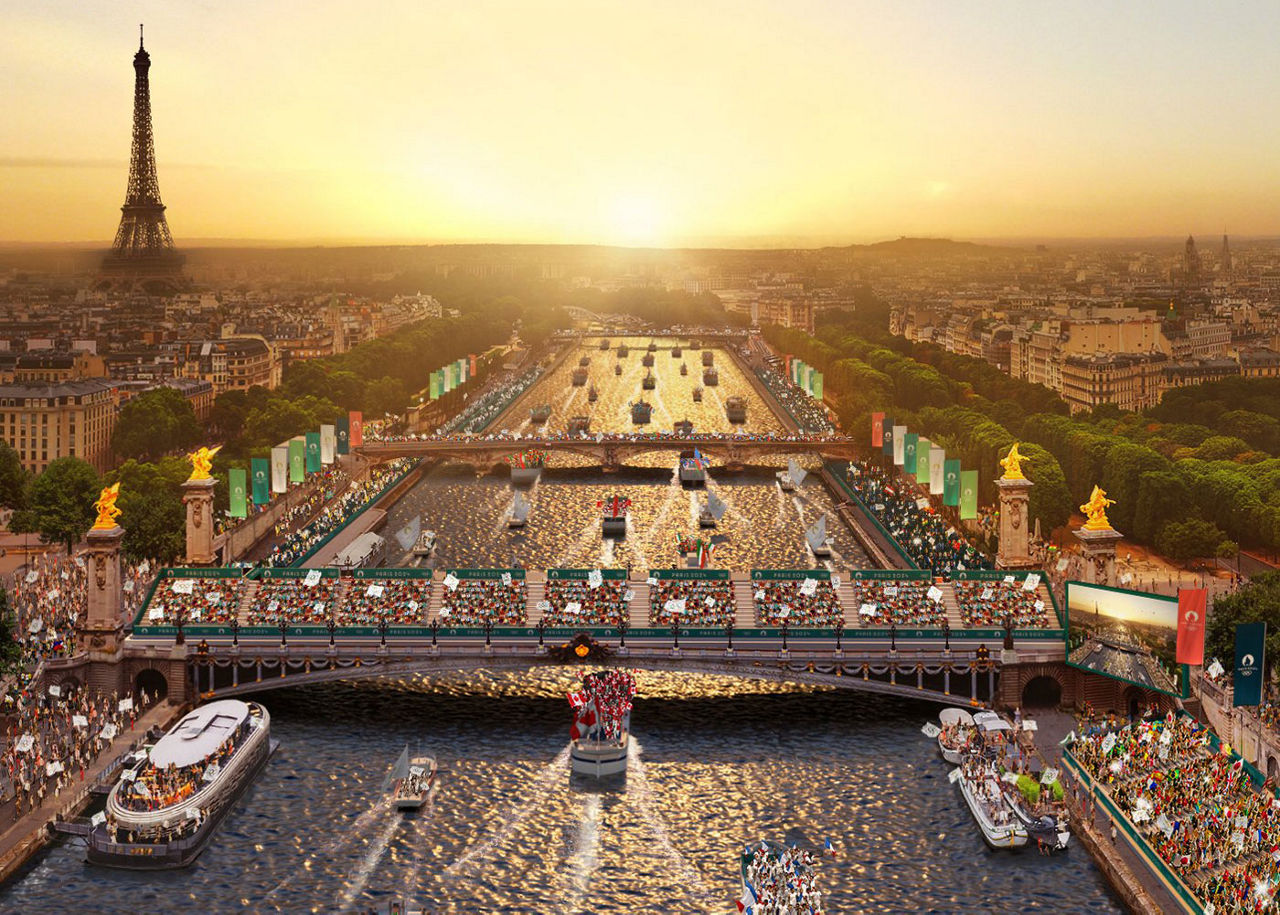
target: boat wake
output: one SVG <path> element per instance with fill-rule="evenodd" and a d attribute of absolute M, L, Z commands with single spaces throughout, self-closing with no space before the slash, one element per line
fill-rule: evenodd
<path fill-rule="evenodd" d="M 376 803 L 357 817 L 347 829 L 343 830 L 339 836 L 307 855 L 300 867 L 269 891 L 263 899 L 263 903 L 267 904 L 299 876 L 310 872 L 312 863 L 318 859 L 327 858 L 337 853 L 364 836 L 379 819 L 391 812 L 390 803 L 384 798 L 380 798 Z M 390 823 L 394 825 L 398 821 L 391 818 Z"/>
<path fill-rule="evenodd" d="M 590 795 L 584 800 L 582 815 L 575 840 L 573 855 L 568 859 L 572 883 L 565 912 L 577 912 L 582 910 L 592 875 L 599 866 L 598 850 L 602 803 L 599 795 Z"/>
<path fill-rule="evenodd" d="M 472 865 L 478 862 L 508 839 L 542 803 L 556 781 L 563 777 L 571 747 L 567 746 L 531 780 L 529 789 L 521 800 L 511 806 L 502 816 L 495 818 L 486 836 L 459 858 L 444 869 L 444 873 L 455 876 L 464 873 Z"/>
<path fill-rule="evenodd" d="M 669 865 L 679 874 L 681 884 L 690 894 L 698 897 L 708 911 L 716 909 L 716 905 L 700 873 L 686 857 L 675 848 L 671 842 L 665 823 L 656 809 L 653 790 L 649 783 L 641 757 L 643 749 L 633 735 L 629 742 L 627 796 L 634 797 L 641 819 L 657 839 Z"/>
<path fill-rule="evenodd" d="M 397 816 L 389 819 L 381 832 L 369 844 L 369 848 L 345 888 L 340 898 L 338 908 L 340 912 L 347 912 L 363 892 L 373 872 L 386 852 L 393 837 L 403 820 Z"/>

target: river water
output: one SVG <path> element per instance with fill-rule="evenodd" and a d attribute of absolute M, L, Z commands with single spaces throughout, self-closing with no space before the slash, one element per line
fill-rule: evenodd
<path fill-rule="evenodd" d="M 571 782 L 566 759 L 569 709 L 563 695 L 576 682 L 570 670 L 540 669 L 525 675 L 476 673 L 441 678 L 296 688 L 263 694 L 281 749 L 192 869 L 147 876 L 89 867 L 74 842 L 58 844 L 0 894 L 2 911 L 152 912 L 191 907 L 201 911 L 386 911 L 393 898 L 411 899 L 433 913 L 726 913 L 735 910 L 738 847 L 761 838 L 795 841 L 817 853 L 830 837 L 840 853 L 816 865 L 828 912 L 1121 912 L 1088 855 L 1080 847 L 1056 858 L 988 850 L 935 748 L 918 730 L 938 707 L 847 692 L 702 676 L 642 673 L 632 724 L 639 746 L 625 782 L 597 794 Z M 396 814 L 383 805 L 380 780 L 405 744 L 435 754 L 442 768 L 432 805 L 415 815 Z"/>

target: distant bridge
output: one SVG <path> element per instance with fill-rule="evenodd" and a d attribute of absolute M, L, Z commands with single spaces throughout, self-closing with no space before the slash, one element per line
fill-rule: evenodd
<path fill-rule="evenodd" d="M 739 469 L 754 460 L 804 452 L 816 453 L 825 457 L 850 460 L 859 456 L 859 450 L 852 439 L 841 436 L 813 436 L 795 440 L 780 438 L 730 438 L 714 435 L 700 435 L 696 433 L 687 436 L 663 435 L 633 439 L 626 436 L 613 435 L 600 438 L 532 435 L 518 440 L 457 437 L 444 439 L 366 442 L 354 449 L 369 459 L 386 459 L 408 456 L 449 458 L 485 470 L 504 465 L 508 455 L 525 450 L 543 450 L 581 455 L 599 462 L 605 470 L 615 470 L 631 458 L 649 452 L 698 449 L 726 469 Z"/>

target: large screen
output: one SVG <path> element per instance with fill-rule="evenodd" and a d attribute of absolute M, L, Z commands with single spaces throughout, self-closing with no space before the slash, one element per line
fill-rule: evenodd
<path fill-rule="evenodd" d="M 1176 662 L 1177 598 L 1069 581 L 1066 586 L 1067 622 L 1067 663 L 1077 668 L 1175 696 L 1181 693 Z"/>

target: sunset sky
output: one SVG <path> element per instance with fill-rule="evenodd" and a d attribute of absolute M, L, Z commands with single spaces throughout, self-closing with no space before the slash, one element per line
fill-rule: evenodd
<path fill-rule="evenodd" d="M 111 241 L 127 178 L 136 26 L 146 22 L 160 186 L 175 239 L 486 241 L 676 245 L 860 242 L 906 234 L 962 237 L 1280 234 L 1280 41 L 1280 3 L 1130 2 L 736 2 L 462 0 L 117 2 L 103 0 L 0 0 L 0 85 L 4 85 L 0 147 L 0 241 Z"/>

